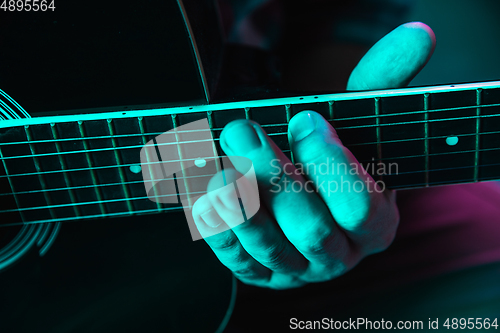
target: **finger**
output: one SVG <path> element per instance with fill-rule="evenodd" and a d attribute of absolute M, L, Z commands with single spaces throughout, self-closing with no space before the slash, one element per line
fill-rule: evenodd
<path fill-rule="evenodd" d="M 352 72 L 347 85 L 347 90 L 364 90 L 381 89 L 405 87 L 425 65 L 430 58 L 434 50 L 436 41 L 433 31 L 426 25 L 420 22 L 410 22 L 402 25 L 392 31 L 375 44 L 360 61 Z"/>
<path fill-rule="evenodd" d="M 391 243 L 397 224 L 396 207 L 389 207 L 394 203 L 387 199 L 383 193 L 383 188 L 378 186 L 371 177 L 363 168 L 348 149 L 343 146 L 334 129 L 321 115 L 312 111 L 304 111 L 292 118 L 289 125 L 289 139 L 292 144 L 292 149 L 298 165 L 302 168 L 307 177 L 315 183 L 316 190 L 329 209 L 338 225 L 347 232 L 350 238 L 356 240 L 355 235 L 362 235 L 360 239 L 366 246 L 370 245 L 375 252 Z M 390 212 L 381 219 L 379 212 Z M 369 244 L 365 244 L 367 236 L 370 240 Z M 371 219 L 372 215 L 380 218 Z M 377 237 L 384 234 L 382 238 Z"/>
<path fill-rule="evenodd" d="M 213 176 L 208 185 L 208 198 L 220 217 L 232 230 L 245 250 L 260 263 L 274 272 L 297 275 L 301 274 L 308 268 L 308 262 L 286 238 L 264 206 L 259 211 L 245 222 L 240 224 L 239 222 L 242 216 L 242 211 L 246 211 L 247 206 L 251 204 L 252 198 L 258 198 L 257 193 L 252 193 L 254 189 L 244 176 L 232 169 L 227 169 Z M 234 184 L 238 184 L 236 190 Z"/>
<path fill-rule="evenodd" d="M 210 201 L 206 195 L 199 198 L 193 206 L 193 217 L 198 229 L 207 243 L 222 263 L 240 280 L 248 284 L 276 289 L 284 289 L 300 287 L 308 282 L 295 275 L 288 274 L 272 271 L 261 264 L 248 254 L 239 241 L 235 233 L 230 230 L 225 230 L 223 221 L 212 206 Z M 213 233 L 213 229 L 221 228 L 222 233 Z"/>
<path fill-rule="evenodd" d="M 205 194 L 195 202 L 192 212 L 195 223 L 202 236 L 221 262 L 232 271 L 237 278 L 250 284 L 265 286 L 271 278 L 271 271 L 258 262 L 247 253 L 231 229 L 214 233 L 214 229 L 220 228 L 219 230 L 227 229 L 223 221 L 217 213 L 207 196 Z"/>
<path fill-rule="evenodd" d="M 253 163 L 262 201 L 285 235 L 289 240 L 310 262 L 310 270 L 312 264 L 331 265 L 340 265 L 338 271 L 342 270 L 346 264 L 348 253 L 344 250 L 349 248 L 350 244 L 342 231 L 340 231 L 334 222 L 328 209 L 317 194 L 310 190 L 306 180 L 257 123 L 244 120 L 237 120 L 226 126 L 221 135 L 221 146 L 228 156 L 243 156 L 250 159 Z"/>

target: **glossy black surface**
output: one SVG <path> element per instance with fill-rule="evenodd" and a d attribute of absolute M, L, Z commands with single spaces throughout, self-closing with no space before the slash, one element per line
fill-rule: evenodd
<path fill-rule="evenodd" d="M 193 52 L 179 7 L 176 0 L 120 1 L 94 1 L 55 1 L 56 11 L 34 12 L 2 12 L 0 44 L 3 50 L 0 54 L 0 88 L 9 94 L 30 113 L 79 109 L 124 107 L 135 108 L 139 105 L 175 105 L 184 104 L 188 101 L 199 104 L 205 99 Z"/>

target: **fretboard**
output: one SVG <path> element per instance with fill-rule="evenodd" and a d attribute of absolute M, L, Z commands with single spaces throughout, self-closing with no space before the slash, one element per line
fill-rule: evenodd
<path fill-rule="evenodd" d="M 500 179 L 500 82 L 474 84 L 296 97 L 187 107 L 6 120 L 0 123 L 0 225 L 62 221 L 163 212 L 180 209 L 180 207 L 151 202 L 147 197 L 141 172 L 140 152 L 145 143 L 174 127 L 207 117 L 219 156 L 225 156 L 219 144 L 219 136 L 224 126 L 233 120 L 243 118 L 256 120 L 292 161 L 287 135 L 288 122 L 297 113 L 304 110 L 315 110 L 332 123 L 346 147 L 350 149 L 364 168 L 376 179 L 382 180 L 388 188 L 402 189 L 493 180 Z"/>

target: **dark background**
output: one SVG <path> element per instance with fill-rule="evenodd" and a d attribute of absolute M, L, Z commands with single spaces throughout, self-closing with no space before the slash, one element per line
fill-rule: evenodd
<path fill-rule="evenodd" d="M 111 109 L 126 106 L 132 109 L 137 105 L 149 106 L 156 105 L 179 105 L 189 101 L 196 104 L 204 99 L 201 83 L 184 23 L 175 0 L 162 1 L 156 0 L 132 1 L 59 1 L 55 0 L 56 11 L 34 12 L 0 12 L 0 87 L 30 113 L 97 108 Z"/>

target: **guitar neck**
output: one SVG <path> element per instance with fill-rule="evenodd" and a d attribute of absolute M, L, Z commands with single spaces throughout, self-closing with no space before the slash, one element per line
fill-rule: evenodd
<path fill-rule="evenodd" d="M 297 113 L 304 110 L 316 110 L 333 124 L 345 146 L 351 150 L 361 164 L 374 179 L 383 181 L 388 188 L 401 189 L 483 181 L 500 179 L 500 81 L 483 83 L 309 96 L 171 108 L 6 120 L 0 123 L 0 178 L 2 203 L 0 225 L 37 222 L 47 222 L 163 212 L 182 209 L 148 201 L 141 173 L 140 150 L 148 141 L 170 129 L 207 117 L 219 156 L 224 156 L 219 143 L 219 136 L 224 126 L 232 120 L 243 118 L 257 121 L 289 158 L 293 158 L 288 145 L 287 126 L 290 119 Z"/>

